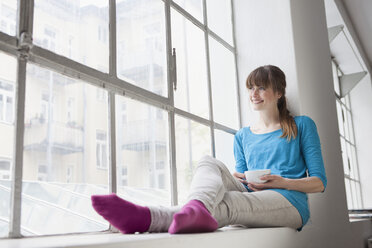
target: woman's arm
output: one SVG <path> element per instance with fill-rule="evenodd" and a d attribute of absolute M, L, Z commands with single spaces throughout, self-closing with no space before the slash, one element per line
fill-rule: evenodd
<path fill-rule="evenodd" d="M 314 177 L 309 177 L 298 179 L 292 179 L 284 178 L 278 175 L 266 175 L 259 178 L 263 180 L 269 180 L 265 183 L 248 183 L 248 187 L 255 191 L 259 191 L 264 189 L 275 188 L 279 188 L 298 191 L 306 193 L 315 193 L 324 191 L 324 187 L 323 183 L 320 178 L 313 176 Z"/>

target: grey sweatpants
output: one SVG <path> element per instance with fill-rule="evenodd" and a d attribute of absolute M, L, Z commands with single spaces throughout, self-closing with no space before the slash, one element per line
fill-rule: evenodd
<path fill-rule="evenodd" d="M 271 190 L 267 190 L 255 192 L 248 192 L 244 186 L 234 177 L 231 174 L 226 166 L 220 161 L 210 156 L 204 156 L 199 162 L 190 187 L 189 200 L 195 199 L 203 202 L 206 207 L 221 227 L 228 225 L 237 224 L 249 227 L 268 227 L 279 226 L 290 227 L 296 229 L 302 226 L 302 220 L 300 215 L 296 208 L 283 196 L 279 193 Z M 173 207 L 150 207 L 152 221 L 149 230 L 151 232 L 166 232 L 171 224 L 174 214 L 181 209 L 182 205 Z"/>

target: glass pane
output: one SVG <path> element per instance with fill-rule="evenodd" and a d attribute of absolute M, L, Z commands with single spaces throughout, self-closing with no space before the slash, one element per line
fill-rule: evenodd
<path fill-rule="evenodd" d="M 349 176 L 352 178 L 354 178 L 354 171 L 352 169 L 352 164 L 351 151 L 351 147 L 349 143 L 348 142 L 344 142 L 346 143 L 346 147 L 347 163 L 349 171 Z"/>
<path fill-rule="evenodd" d="M 344 128 L 345 134 L 344 134 L 346 139 L 349 140 L 350 140 L 348 124 L 347 119 L 347 111 L 344 105 L 342 105 L 342 111 Z"/>
<path fill-rule="evenodd" d="M 333 75 L 334 89 L 337 94 L 340 95 L 339 79 L 338 76 L 336 65 L 333 63 L 332 62 Z"/>
<path fill-rule="evenodd" d="M 358 203 L 357 197 L 356 186 L 356 182 L 354 181 L 350 181 L 351 183 L 351 191 L 353 204 L 353 208 L 355 209 L 359 208 L 358 207 L 357 201 Z"/>
<path fill-rule="evenodd" d="M 34 25 L 33 37 L 35 44 L 51 51 L 59 54 L 101 71 L 108 72 L 109 62 L 109 33 L 108 10 L 108 1 L 96 1 L 92 2 L 87 0 L 75 1 L 41 0 L 35 0 Z"/>
<path fill-rule="evenodd" d="M 347 124 L 349 131 L 349 139 L 351 143 L 355 143 L 354 140 L 352 121 L 352 119 L 351 112 L 349 111 L 347 111 Z"/>
<path fill-rule="evenodd" d="M 232 34 L 232 19 L 231 0 L 207 0 L 207 10 L 208 24 L 209 28 L 227 42 L 231 44 L 233 43 Z"/>
<path fill-rule="evenodd" d="M 166 97 L 168 96 L 167 83 L 166 41 L 165 30 L 165 20 L 164 3 L 160 0 L 118 0 L 116 5 L 117 29 L 117 69 L 118 77 L 145 89 Z"/>
<path fill-rule="evenodd" d="M 142 205 L 170 205 L 170 178 L 168 124 L 168 113 L 161 109 L 133 100 L 120 96 L 116 96 L 116 113 L 117 157 L 117 177 L 118 193 L 126 199 Z"/>
<path fill-rule="evenodd" d="M 22 235 L 41 235 L 104 230 L 108 228 L 107 222 L 95 212 L 91 206 L 90 195 L 95 194 L 108 194 L 108 167 L 109 155 L 108 103 L 107 92 L 78 80 L 72 79 L 55 72 L 28 63 L 27 70 L 27 81 L 25 109 L 24 152 L 22 212 Z M 103 99 L 98 97 L 97 91 L 103 91 Z M 68 112 L 67 105 L 74 104 Z M 73 97 L 74 101 L 68 100 Z"/>
<path fill-rule="evenodd" d="M 351 189 L 350 180 L 346 178 L 345 179 L 345 187 L 346 191 L 347 203 L 348 209 L 353 209 L 353 204 L 352 200 Z"/>
<path fill-rule="evenodd" d="M 177 90 L 174 92 L 175 96 L 175 106 L 178 108 L 209 119 L 208 102 L 208 91 L 207 78 L 206 61 L 204 33 L 200 29 L 180 15 L 177 11 L 172 10 L 172 46 L 176 48 L 177 58 Z"/>
<path fill-rule="evenodd" d="M 356 151 L 355 146 L 350 146 L 351 148 L 351 157 L 352 165 L 352 169 L 354 173 L 354 178 L 355 180 L 359 180 L 358 169 L 357 159 L 356 155 Z"/>
<path fill-rule="evenodd" d="M 202 0 L 174 0 L 172 1 L 176 3 L 179 5 L 183 8 L 193 16 L 201 22 L 203 23 L 203 5 Z"/>
<path fill-rule="evenodd" d="M 235 129 L 239 129 L 238 116 L 237 96 L 236 81 L 236 74 L 234 57 L 233 53 L 228 50 L 214 39 L 210 37 L 209 41 L 210 51 L 211 78 L 212 90 L 213 110 L 214 120 L 219 123 Z"/>
<path fill-rule="evenodd" d="M 235 161 L 234 157 L 233 150 L 234 135 L 231 134 L 217 129 L 215 129 L 215 140 L 216 158 L 224 163 L 229 169 L 231 173 L 235 172 Z"/>
<path fill-rule="evenodd" d="M 344 129 L 343 120 L 341 106 L 340 102 L 337 99 L 336 103 L 337 111 L 338 122 L 340 135 L 344 136 Z"/>
<path fill-rule="evenodd" d="M 357 182 L 356 185 L 356 189 L 357 205 L 360 210 L 362 207 L 361 191 L 360 182 Z"/>
<path fill-rule="evenodd" d="M 15 58 L 4 54 L 5 53 L 0 52 L 0 100 L 0 118 L 0 135 L 1 139 L 0 146 L 0 237 L 7 237 L 9 230 L 10 200 L 10 190 L 11 186 L 10 181 L 13 162 L 13 150 L 15 138 L 14 135 L 14 122 L 10 123 L 6 121 L 6 111 L 11 111 L 14 116 L 14 108 L 8 109 L 5 99 L 9 97 L 15 100 L 15 86 L 17 62 Z"/>
<path fill-rule="evenodd" d="M 198 162 L 203 155 L 211 155 L 211 150 L 210 128 L 208 127 L 193 121 L 176 115 L 175 119 L 176 141 L 176 155 L 177 173 L 178 195 L 178 200 L 180 205 L 186 202 L 188 192 L 193 175 Z"/>
<path fill-rule="evenodd" d="M 17 0 L 0 0 L 0 31 L 8 34 L 14 36 L 16 35 L 16 27 L 17 7 Z"/>
<path fill-rule="evenodd" d="M 350 175 L 350 171 L 348 166 L 347 155 L 346 147 L 346 143 L 344 139 L 344 138 L 341 137 L 340 139 L 341 143 L 342 155 L 343 163 L 344 173 L 348 175 Z"/>

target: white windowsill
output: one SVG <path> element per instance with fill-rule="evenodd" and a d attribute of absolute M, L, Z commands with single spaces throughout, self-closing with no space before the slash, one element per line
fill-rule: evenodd
<path fill-rule="evenodd" d="M 62 247 L 71 248 L 69 247 L 80 248 L 85 247 L 96 248 L 103 247 L 107 248 L 138 247 L 142 248 L 187 247 L 187 248 L 194 247 L 211 247 L 215 248 L 222 247 L 239 247 L 243 244 L 254 244 L 255 247 L 274 247 L 281 243 L 285 244 L 286 237 L 297 234 L 295 230 L 281 227 L 275 228 L 254 228 L 226 227 L 212 233 L 196 234 L 185 234 L 173 235 L 166 233 L 160 233 L 125 235 L 118 233 L 108 233 L 82 234 L 26 238 L 18 239 L 6 239 L 0 240 L 0 247 L 17 248 L 48 248 L 53 247 L 57 248 Z"/>

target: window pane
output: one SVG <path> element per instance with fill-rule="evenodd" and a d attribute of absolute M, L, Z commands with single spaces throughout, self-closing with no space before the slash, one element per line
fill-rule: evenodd
<path fill-rule="evenodd" d="M 109 60 L 109 34 L 108 11 L 108 1 L 95 1 L 92 4 L 89 0 L 76 1 L 42 0 L 35 0 L 34 23 L 34 43 L 39 46 L 57 53 L 104 72 L 108 72 Z"/>
<path fill-rule="evenodd" d="M 167 75 L 165 25 L 165 20 L 164 3 L 160 0 L 118 0 L 116 8 L 117 14 L 117 69 L 118 77 L 138 86 L 163 96 L 167 96 Z"/>
<path fill-rule="evenodd" d="M 341 143 L 342 155 L 344 171 L 345 174 L 350 175 L 350 170 L 349 170 L 347 157 L 346 144 L 345 139 L 341 137 L 340 139 Z"/>
<path fill-rule="evenodd" d="M 358 204 L 356 188 L 356 182 L 354 181 L 350 181 L 351 183 L 351 192 L 353 204 L 353 208 L 356 209 L 358 208 Z"/>
<path fill-rule="evenodd" d="M 120 96 L 116 96 L 116 109 L 117 161 L 117 177 L 118 193 L 126 199 L 144 205 L 171 205 L 170 188 L 170 178 L 168 124 L 168 116 L 166 111 L 157 108 L 143 103 Z M 125 121 L 123 121 L 122 115 L 126 116 Z"/>
<path fill-rule="evenodd" d="M 107 168 L 97 166 L 96 147 L 97 143 L 96 136 L 97 129 L 108 134 L 108 108 L 107 93 L 104 94 L 106 101 L 100 101 L 96 96 L 96 87 L 90 85 L 81 81 L 76 80 L 28 63 L 27 70 L 27 81 L 25 111 L 23 185 L 22 210 L 22 235 L 40 235 L 104 230 L 108 228 L 108 223 L 91 208 L 90 195 L 95 194 L 108 194 L 108 172 Z M 70 121 L 67 117 L 67 106 L 70 98 L 75 99 L 75 107 L 76 115 Z M 109 145 L 107 134 L 101 142 Z M 48 78 L 43 77 L 47 72 L 50 74 Z"/>
<path fill-rule="evenodd" d="M 172 10 L 172 46 L 176 48 L 177 56 L 177 90 L 174 92 L 175 96 L 175 106 L 178 108 L 209 119 L 208 102 L 208 89 L 207 80 L 206 61 L 204 33 L 200 29 L 183 17 L 176 11 Z"/>
<path fill-rule="evenodd" d="M 17 0 L 0 0 L 0 31 L 1 31 L 10 35 L 15 36 L 16 34 L 16 26 L 17 6 Z"/>
<path fill-rule="evenodd" d="M 14 94 L 16 75 L 16 59 L 1 52 L 0 53 L 0 100 L 0 123 L 0 135 L 1 139 L 0 146 L 0 237 L 7 237 L 9 230 L 10 198 L 10 186 L 11 188 L 10 180 L 13 162 L 14 132 L 14 123 L 8 123 L 5 121 L 6 111 L 7 111 L 5 98 L 10 97 L 14 100 Z M 13 115 L 14 108 L 11 109 Z"/>
<path fill-rule="evenodd" d="M 209 41 L 210 51 L 211 78 L 212 90 L 213 110 L 214 120 L 217 122 L 235 129 L 239 129 L 238 116 L 236 80 L 235 62 L 233 53 L 228 50 L 214 39 L 210 37 Z"/>
<path fill-rule="evenodd" d="M 336 103 L 337 111 L 338 122 L 340 135 L 344 136 L 344 129 L 343 118 L 341 106 L 340 102 L 337 99 Z"/>
<path fill-rule="evenodd" d="M 346 139 L 349 140 L 350 140 L 349 131 L 347 119 L 347 111 L 344 105 L 342 105 L 342 111 L 344 128 L 345 134 L 344 134 Z"/>
<path fill-rule="evenodd" d="M 176 115 L 175 121 L 176 139 L 176 152 L 177 174 L 178 196 L 179 204 L 185 203 L 193 174 L 199 160 L 203 155 L 211 155 L 211 151 L 210 128 L 208 127 L 193 121 Z"/>
<path fill-rule="evenodd" d="M 233 152 L 233 149 L 234 135 L 231 134 L 217 129 L 215 129 L 215 142 L 216 154 L 216 158 L 222 161 L 229 169 L 232 174 L 235 170 L 235 160 Z"/>
<path fill-rule="evenodd" d="M 335 63 L 332 62 L 333 76 L 334 89 L 337 94 L 340 95 L 339 79 L 338 76 L 337 68 L 335 64 Z"/>
<path fill-rule="evenodd" d="M 348 209 L 353 209 L 353 204 L 352 200 L 351 189 L 350 180 L 346 178 L 345 179 L 345 186 L 347 199 L 347 203 Z"/>
<path fill-rule="evenodd" d="M 233 43 L 232 36 L 232 21 L 231 4 L 231 0 L 207 0 L 207 10 L 208 24 L 209 28 L 227 42 L 231 44 Z"/>
<path fill-rule="evenodd" d="M 349 131 L 349 138 L 350 142 L 354 143 L 354 138 L 353 131 L 351 112 L 349 111 L 347 111 L 347 124 Z"/>
<path fill-rule="evenodd" d="M 203 23 L 203 5 L 202 0 L 174 0 L 172 1 L 176 3 L 179 5 L 183 8 L 193 16 L 201 22 Z"/>

